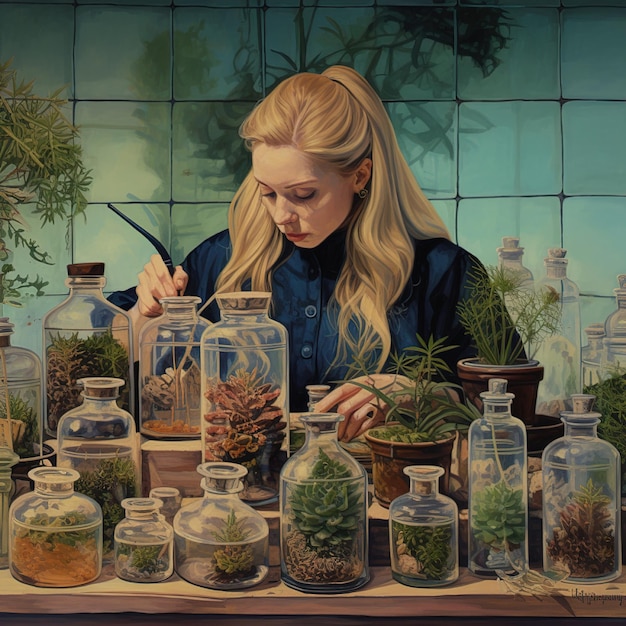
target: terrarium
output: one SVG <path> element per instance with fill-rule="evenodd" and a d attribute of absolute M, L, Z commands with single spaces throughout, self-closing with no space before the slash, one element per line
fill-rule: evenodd
<path fill-rule="evenodd" d="M 9 555 L 10 571 L 13 577 L 23 583 L 43 587 L 72 587 L 92 582 L 100 575 L 102 564 L 102 514 L 100 506 L 93 499 L 74 491 L 74 484 L 79 478 L 79 473 L 71 469 L 51 467 L 39 467 L 29 471 L 29 478 L 34 482 L 34 491 L 18 496 L 10 507 L 10 536 Z"/>
<path fill-rule="evenodd" d="M 573 410 L 561 412 L 561 418 L 564 424 L 564 436 L 547 445 L 542 456 L 543 502 L 543 552 L 544 570 L 563 569 L 570 572 L 567 580 L 578 583 L 592 583 L 612 580 L 621 575 L 620 500 L 620 457 L 614 445 L 597 437 L 597 428 L 602 415 L 592 410 L 595 395 L 575 393 L 572 397 Z"/>
<path fill-rule="evenodd" d="M 36 460 L 43 455 L 43 423 L 42 372 L 41 361 L 35 353 L 28 349 L 11 345 L 11 337 L 14 325 L 4 316 L 0 321 L 0 444 L 12 448 L 22 460 Z"/>
<path fill-rule="evenodd" d="M 248 470 L 242 499 L 252 504 L 262 504 L 278 499 L 278 476 L 282 459 L 288 452 L 288 357 L 286 329 L 267 315 L 272 294 L 265 292 L 236 292 L 216 295 L 222 319 L 206 329 L 201 339 L 202 403 L 202 439 L 203 461 L 223 461 L 241 464 Z"/>
<path fill-rule="evenodd" d="M 126 312 L 110 303 L 104 298 L 103 289 L 106 283 L 103 263 L 81 263 L 68 265 L 68 277 L 65 283 L 69 290 L 69 296 L 46 314 L 43 319 L 43 341 L 45 356 L 46 408 L 46 429 L 50 435 L 56 436 L 58 423 L 63 414 L 81 404 L 81 388 L 78 382 L 82 378 L 100 376 L 122 378 L 124 382 L 120 403 L 125 410 L 133 410 L 134 394 L 132 370 L 133 359 L 130 320 Z"/>
<path fill-rule="evenodd" d="M 200 365 L 200 339 L 209 322 L 197 315 L 198 296 L 173 296 L 160 299 L 163 310 L 163 315 L 146 323 L 139 334 L 140 426 L 143 435 L 158 438 L 201 438 L 200 423 L 201 374 Z"/>
<path fill-rule="evenodd" d="M 287 460 L 281 471 L 280 480 L 281 539 L 280 543 L 282 580 L 289 586 L 304 592 L 321 593 L 337 593 L 355 590 L 369 581 L 368 559 L 367 490 L 367 475 L 364 467 L 339 445 L 337 439 L 337 426 L 344 416 L 334 413 L 309 413 L 300 416 L 307 432 L 304 445 Z"/>
<path fill-rule="evenodd" d="M 527 450 L 525 425 L 521 420 L 511 415 L 511 405 L 514 395 L 506 392 L 507 380 L 494 378 L 489 380 L 489 391 L 480 394 L 483 404 L 483 417 L 472 422 L 468 432 L 469 513 L 468 568 L 474 574 L 487 577 L 496 577 L 500 571 L 510 575 L 528 569 Z"/>
<path fill-rule="evenodd" d="M 105 560 L 112 558 L 114 527 L 125 517 L 122 500 L 140 495 L 141 480 L 139 454 L 139 444 L 132 416 L 116 404 L 120 388 L 126 383 L 120 378 L 92 377 L 77 381 L 82 390 L 83 403 L 62 416 L 58 425 L 57 466 L 75 469 L 81 474 L 75 486 L 76 491 L 91 497 L 101 505 L 103 513 L 104 550 Z"/>
<path fill-rule="evenodd" d="M 158 498 L 126 498 L 121 503 L 126 513 L 126 517 L 116 525 L 114 536 L 114 551 L 115 573 L 119 578 L 133 582 L 158 582 L 169 578 L 173 572 L 173 528 L 159 511 L 163 503 Z"/>
<path fill-rule="evenodd" d="M 458 560 L 458 509 L 456 503 L 450 498 L 439 493 L 439 479 L 444 473 L 443 467 L 428 465 L 412 465 L 404 468 L 403 472 L 410 478 L 410 491 L 394 499 L 389 508 L 389 529 L 391 568 L 393 578 L 403 584 L 415 587 L 433 587 L 446 585 L 456 581 L 459 575 Z"/>
<path fill-rule="evenodd" d="M 246 468 L 239 464 L 223 462 L 208 462 L 198 466 L 198 471 L 203 477 L 201 484 L 204 491 L 203 498 L 180 509 L 174 519 L 175 555 L 175 569 L 178 575 L 189 582 L 207 588 L 225 590 L 247 588 L 258 584 L 264 580 L 269 570 L 269 527 L 263 516 L 239 498 L 243 488 L 243 480 L 247 472 Z"/>

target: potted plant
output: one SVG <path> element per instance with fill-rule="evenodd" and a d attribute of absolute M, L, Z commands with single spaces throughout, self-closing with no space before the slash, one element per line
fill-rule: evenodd
<path fill-rule="evenodd" d="M 84 213 L 87 203 L 85 193 L 91 181 L 90 173 L 83 165 L 81 148 L 77 141 L 78 130 L 64 115 L 63 108 L 68 102 L 59 97 L 63 87 L 46 98 L 33 93 L 33 81 L 26 83 L 18 80 L 10 60 L 0 64 L 0 260 L 0 304 L 22 305 L 21 298 L 24 293 L 42 294 L 47 283 L 38 276 L 34 278 L 20 274 L 11 262 L 11 247 L 24 248 L 35 261 L 50 265 L 53 260 L 37 241 L 27 235 L 26 208 L 39 218 L 42 224 L 53 223 L 58 219 L 66 221 L 68 229 L 76 216 Z"/>
<path fill-rule="evenodd" d="M 401 355 L 393 354 L 391 372 L 395 374 L 393 384 L 386 389 L 380 389 L 374 384 L 352 382 L 372 392 L 380 402 L 387 406 L 385 424 L 371 429 L 364 434 L 372 452 L 372 473 L 375 495 L 380 503 L 386 507 L 396 498 L 409 490 L 409 480 L 402 470 L 409 465 L 439 465 L 445 470 L 440 480 L 441 493 L 450 493 L 450 472 L 454 442 L 457 431 L 466 431 L 472 421 L 481 414 L 473 404 L 460 401 L 461 386 L 445 380 L 445 376 L 452 372 L 441 355 L 455 347 L 446 345 L 446 338 L 425 340 L 417 335 L 417 345 L 407 348 Z"/>
<path fill-rule="evenodd" d="M 487 390 L 489 378 L 505 378 L 508 382 L 508 389 L 516 395 L 513 404 L 513 414 L 518 417 L 528 426 L 540 426 L 540 421 L 536 413 L 536 406 L 538 386 L 543 377 L 543 366 L 533 358 L 542 341 L 558 331 L 560 324 L 560 309 L 559 295 L 553 290 L 532 290 L 523 285 L 522 277 L 500 266 L 490 266 L 476 271 L 470 279 L 471 297 L 460 302 L 457 309 L 460 322 L 466 331 L 473 339 L 478 357 L 459 360 L 457 371 L 467 398 L 481 408 L 480 393 Z"/>

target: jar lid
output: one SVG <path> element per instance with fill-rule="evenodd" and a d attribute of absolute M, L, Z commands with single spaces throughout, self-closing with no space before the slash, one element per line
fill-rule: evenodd
<path fill-rule="evenodd" d="M 519 237 L 506 236 L 502 238 L 502 246 L 497 248 L 496 250 L 499 256 L 506 259 L 517 259 L 522 257 L 524 253 L 524 248 L 519 246 Z"/>
<path fill-rule="evenodd" d="M 11 333 L 12 333 L 14 328 L 14 324 L 10 322 L 9 317 L 0 317 L 0 334 Z"/>
<path fill-rule="evenodd" d="M 77 380 L 77 384 L 83 386 L 82 396 L 88 398 L 117 398 L 119 395 L 119 388 L 126 384 L 124 380 L 119 378 L 105 377 L 88 377 Z"/>
<path fill-rule="evenodd" d="M 155 497 L 133 497 L 131 498 L 126 498 L 122 500 L 121 505 L 124 509 L 140 513 L 149 513 L 162 508 L 164 502 L 160 499 Z"/>
<path fill-rule="evenodd" d="M 86 262 L 84 263 L 67 264 L 67 276 L 104 276 L 105 264 L 102 262 Z"/>
<path fill-rule="evenodd" d="M 271 299 L 271 292 L 251 291 L 242 291 L 238 292 L 232 292 L 219 294 L 215 296 L 221 311 L 254 312 L 267 310 Z"/>
<path fill-rule="evenodd" d="M 215 461 L 216 462 L 207 462 L 197 466 L 197 472 L 204 476 L 202 483 L 202 487 L 207 490 L 214 493 L 237 493 L 243 489 L 241 480 L 248 472 L 247 468 L 239 464 L 235 463 Z"/>

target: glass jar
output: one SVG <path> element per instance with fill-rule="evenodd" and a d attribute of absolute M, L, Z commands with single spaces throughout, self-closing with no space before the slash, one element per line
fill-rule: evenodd
<path fill-rule="evenodd" d="M 439 493 L 439 479 L 444 473 L 444 469 L 438 466 L 420 465 L 406 466 L 403 471 L 410 479 L 410 491 L 394 499 L 389 508 L 389 529 L 391 568 L 393 578 L 403 584 L 414 587 L 433 587 L 446 585 L 456 581 L 459 575 L 458 560 L 458 507 L 452 499 Z"/>
<path fill-rule="evenodd" d="M 613 580 L 621 575 L 620 474 L 620 455 L 611 443 L 598 438 L 596 430 L 602 415 L 591 410 L 596 396 L 588 394 L 577 394 L 572 397 L 573 411 L 562 411 L 561 418 L 564 424 L 564 435 L 547 445 L 542 456 L 543 506 L 543 562 L 545 570 L 569 569 L 568 581 L 579 583 L 593 583 Z"/>
<path fill-rule="evenodd" d="M 581 391 L 581 347 L 580 296 L 578 287 L 567 275 L 567 267 L 566 250 L 562 248 L 550 248 L 544 262 L 546 274 L 537 284 L 537 289 L 558 295 L 560 307 L 560 324 L 558 332 L 544 339 L 539 347 L 535 357 L 544 366 L 544 376 L 538 387 L 537 414 L 558 416 L 561 411 L 572 408 L 569 404 L 570 396 Z"/>
<path fill-rule="evenodd" d="M 156 498 L 126 498 L 121 503 L 126 513 L 126 517 L 116 525 L 114 536 L 115 573 L 119 578 L 133 582 L 157 582 L 169 578 L 173 572 L 173 528 L 159 512 L 163 502 Z"/>
<path fill-rule="evenodd" d="M 243 502 L 239 496 L 243 488 L 242 480 L 247 472 L 246 468 L 238 464 L 223 462 L 208 462 L 198 466 L 198 471 L 203 477 L 201 485 L 205 493 L 203 498 L 180 509 L 174 519 L 175 555 L 175 569 L 178 575 L 189 582 L 207 588 L 225 590 L 246 588 L 256 585 L 264 580 L 269 570 L 269 527 L 262 515 Z"/>
<path fill-rule="evenodd" d="M 150 489 L 149 498 L 155 498 L 161 501 L 160 513 L 161 513 L 169 524 L 173 524 L 173 519 L 180 508 L 182 503 L 182 497 L 179 490 L 174 487 L 161 486 Z"/>
<path fill-rule="evenodd" d="M 604 323 L 592 323 L 584 329 L 587 339 L 587 343 L 582 349 L 582 371 L 583 387 L 590 386 L 600 382 L 601 378 L 601 371 L 603 359 L 603 340 L 605 336 Z"/>
<path fill-rule="evenodd" d="M 518 237 L 506 236 L 502 238 L 502 246 L 497 248 L 498 260 L 499 267 L 507 270 L 519 277 L 521 282 L 522 288 L 532 290 L 534 287 L 534 280 L 532 272 L 523 263 L 524 248 L 519 245 L 520 240 Z"/>
<path fill-rule="evenodd" d="M 79 473 L 71 469 L 52 467 L 37 467 L 27 473 L 34 484 L 34 491 L 22 495 L 15 499 L 10 509 L 10 538 L 9 553 L 10 571 L 13 577 L 23 583 L 41 587 L 72 587 L 95 581 L 100 575 L 102 566 L 102 514 L 100 506 L 92 499 L 74 491 L 74 483 L 79 479 Z"/>
<path fill-rule="evenodd" d="M 124 384 L 123 379 L 98 377 L 80 379 L 78 383 L 82 388 L 83 403 L 62 416 L 58 425 L 57 466 L 75 469 L 81 474 L 75 486 L 76 491 L 91 497 L 101 505 L 103 512 L 104 551 L 105 561 L 113 557 L 113 538 L 115 527 L 124 517 L 122 499 L 140 496 L 141 481 L 138 438 L 132 416 L 117 405 L 119 390 Z"/>
<path fill-rule="evenodd" d="M 223 461 L 241 464 L 248 469 L 242 499 L 251 504 L 264 504 L 278 499 L 278 469 L 288 450 L 288 430 L 289 414 L 287 330 L 267 315 L 272 294 L 265 292 L 236 292 L 216 295 L 221 314 L 221 320 L 207 328 L 201 339 L 202 401 L 202 439 L 203 461 Z"/>
<path fill-rule="evenodd" d="M 139 340 L 139 373 L 141 401 L 140 406 L 140 431 L 148 437 L 175 439 L 180 438 L 200 438 L 200 399 L 201 395 L 200 354 L 200 338 L 209 323 L 197 315 L 197 308 L 200 298 L 193 296 L 174 296 L 160 299 L 164 314 L 146 323 L 140 331 Z"/>
<path fill-rule="evenodd" d="M 286 585 L 301 591 L 316 593 L 336 593 L 352 591 L 361 587 L 369 580 L 368 557 L 367 475 L 363 466 L 339 446 L 337 438 L 337 426 L 344 416 L 334 413 L 308 413 L 300 416 L 307 432 L 304 445 L 285 462 L 280 474 L 281 546 L 281 576 Z"/>
<path fill-rule="evenodd" d="M 513 575 L 528 568 L 528 515 L 527 511 L 528 487 L 526 428 L 522 421 L 511 415 L 511 405 L 514 395 L 506 392 L 507 380 L 494 378 L 489 380 L 489 391 L 481 393 L 484 415 L 470 424 L 468 435 L 469 508 L 468 565 L 470 571 L 479 576 L 496 577 L 498 569 Z"/>
<path fill-rule="evenodd" d="M 0 569 L 4 569 L 8 567 L 9 527 L 9 509 L 11 500 L 14 490 L 14 485 L 11 476 L 12 468 L 19 460 L 19 456 L 8 447 L 0 447 Z"/>
<path fill-rule="evenodd" d="M 11 448 L 24 460 L 35 460 L 43 455 L 42 368 L 40 358 L 33 352 L 25 348 L 12 346 L 10 341 L 14 326 L 5 316 L 0 321 L 0 445 L 6 445 Z"/>
<path fill-rule="evenodd" d="M 623 373 L 626 369 L 626 274 L 622 274 L 617 276 L 619 287 L 614 290 L 617 305 L 617 309 L 608 316 L 605 321 L 605 337 L 603 341 L 604 350 L 603 355 L 602 377 L 608 377 L 613 372 L 617 370 Z"/>
<path fill-rule="evenodd" d="M 43 342 L 45 355 L 46 407 L 46 430 L 52 436 L 56 436 L 58 422 L 63 414 L 79 405 L 81 401 L 78 380 L 87 377 L 103 376 L 121 378 L 125 383 L 120 402 L 121 406 L 128 411 L 134 410 L 133 358 L 131 324 L 126 312 L 111 304 L 104 298 L 103 291 L 106 282 L 103 263 L 82 263 L 68 265 L 68 277 L 65 283 L 69 290 L 68 298 L 48 312 L 43 319 Z"/>

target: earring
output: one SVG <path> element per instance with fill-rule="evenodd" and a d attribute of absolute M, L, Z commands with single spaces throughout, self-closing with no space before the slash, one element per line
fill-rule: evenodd
<path fill-rule="evenodd" d="M 358 193 L 359 198 L 364 199 L 368 196 L 369 192 L 369 190 L 365 188 L 362 188 Z"/>

